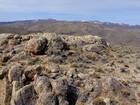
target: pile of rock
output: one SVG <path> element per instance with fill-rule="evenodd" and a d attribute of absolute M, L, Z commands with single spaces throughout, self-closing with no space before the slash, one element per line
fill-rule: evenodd
<path fill-rule="evenodd" d="M 10 105 L 119 105 L 136 105 L 138 99 L 136 96 L 134 88 L 123 82 L 117 77 L 119 71 L 113 71 L 115 68 L 118 69 L 113 60 L 117 58 L 111 55 L 112 51 L 107 43 L 104 39 L 97 36 L 88 35 L 80 36 L 56 35 L 48 38 L 45 34 L 23 36 L 8 34 L 0 44 L 0 79 L 4 81 L 4 83 L 0 81 L 0 85 L 4 91 L 4 98 L 0 98 L 0 102 L 4 102 L 1 104 Z M 126 74 L 120 74 L 127 77 L 125 79 L 129 79 Z M 112 62 L 109 61 L 112 60 Z"/>

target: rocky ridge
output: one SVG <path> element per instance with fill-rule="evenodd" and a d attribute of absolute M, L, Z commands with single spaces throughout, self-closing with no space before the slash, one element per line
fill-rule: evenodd
<path fill-rule="evenodd" d="M 0 104 L 3 105 L 140 105 L 140 74 L 140 65 L 139 67 L 140 59 L 140 50 L 137 48 L 125 46 L 113 46 L 106 42 L 103 38 L 96 36 L 89 35 L 79 36 L 57 35 L 53 33 L 40 33 L 36 34 L 23 35 L 7 34 L 1 34 L 0 37 Z"/>

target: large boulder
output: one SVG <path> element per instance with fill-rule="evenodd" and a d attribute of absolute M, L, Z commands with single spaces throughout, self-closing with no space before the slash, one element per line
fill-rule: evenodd
<path fill-rule="evenodd" d="M 49 43 L 48 45 L 48 49 L 46 53 L 49 55 L 53 55 L 51 54 L 56 55 L 61 55 L 62 52 L 66 50 L 68 50 L 68 48 L 67 44 L 63 42 L 61 38 L 58 36 L 54 37 L 53 37 Z"/>
<path fill-rule="evenodd" d="M 43 54 L 47 45 L 47 39 L 45 38 L 39 37 L 41 38 L 33 38 L 28 41 L 25 46 L 25 51 L 26 51 L 35 55 L 42 54 Z"/>

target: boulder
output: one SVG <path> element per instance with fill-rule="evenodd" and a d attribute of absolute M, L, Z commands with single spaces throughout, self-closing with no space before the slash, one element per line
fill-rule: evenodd
<path fill-rule="evenodd" d="M 88 45 L 84 45 L 82 49 L 84 53 L 85 51 L 88 52 L 96 52 L 98 54 L 102 54 L 105 49 L 105 46 L 100 45 L 96 44 L 86 44 Z"/>
<path fill-rule="evenodd" d="M 29 58 L 29 56 L 23 51 L 19 52 L 18 54 L 14 54 L 11 58 L 11 59 L 7 61 L 9 62 L 17 62 L 21 60 L 23 60 Z"/>
<path fill-rule="evenodd" d="M 68 50 L 68 48 L 67 44 L 63 42 L 61 38 L 58 36 L 54 37 L 53 37 L 49 43 L 48 45 L 48 49 L 46 53 L 49 55 L 53 55 L 51 54 L 56 55 L 61 55 L 62 52 L 66 50 Z"/>
<path fill-rule="evenodd" d="M 40 95 L 40 96 L 37 100 L 35 105 L 58 105 L 58 100 L 56 96 L 53 92 L 44 92 L 43 94 L 43 91 Z M 60 103 L 60 105 L 61 105 L 61 104 Z"/>
<path fill-rule="evenodd" d="M 49 77 L 47 76 L 36 76 L 35 79 L 34 83 L 34 87 L 36 91 L 36 93 L 40 96 L 41 93 L 50 92 L 52 89 L 51 82 L 50 84 Z"/>
<path fill-rule="evenodd" d="M 96 43 L 99 44 L 101 44 L 107 46 L 109 43 L 106 42 L 105 39 L 102 38 L 98 36 L 93 36 L 93 38 L 94 38 Z"/>
<path fill-rule="evenodd" d="M 16 65 L 12 67 L 11 68 L 8 73 L 8 79 L 10 82 L 15 81 L 17 81 L 21 80 L 22 72 L 23 72 L 22 68 L 18 65 Z"/>
<path fill-rule="evenodd" d="M 63 35 L 59 36 L 61 37 L 63 41 L 69 45 L 75 45 L 79 46 L 85 44 L 94 44 L 95 42 L 94 36 L 92 35 L 86 35 L 82 36 L 76 35 L 78 36 L 72 35 Z"/>
<path fill-rule="evenodd" d="M 28 84 L 30 85 L 27 85 L 20 89 L 16 91 L 14 89 L 12 92 L 11 104 L 9 105 L 35 105 L 36 101 L 36 94 L 32 84 Z"/>
<path fill-rule="evenodd" d="M 61 64 L 64 63 L 65 58 L 59 55 L 54 56 L 56 55 L 52 55 L 52 56 L 48 58 L 49 63 L 50 62 L 53 62 L 57 64 Z"/>
<path fill-rule="evenodd" d="M 28 41 L 25 46 L 25 51 L 29 52 L 30 53 L 35 55 L 42 54 L 43 54 L 47 45 L 47 39 L 45 38 L 39 37 L 41 38 L 33 38 Z"/>
<path fill-rule="evenodd" d="M 59 79 L 53 81 L 52 83 L 53 91 L 54 91 L 56 95 L 66 95 L 68 90 L 68 84 L 67 80 L 59 78 Z"/>

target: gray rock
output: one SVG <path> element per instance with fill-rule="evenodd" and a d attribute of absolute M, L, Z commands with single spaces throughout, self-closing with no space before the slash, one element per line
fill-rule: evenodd
<path fill-rule="evenodd" d="M 3 62 L 6 62 L 12 57 L 8 54 L 3 54 L 1 58 L 2 63 Z"/>
<path fill-rule="evenodd" d="M 41 93 L 44 92 L 42 93 L 46 92 L 50 92 L 52 89 L 51 82 L 50 84 L 49 77 L 47 76 L 38 76 L 36 75 L 34 83 L 34 87 L 36 91 L 36 93 L 40 96 Z"/>
<path fill-rule="evenodd" d="M 16 65 L 12 67 L 11 68 L 8 73 L 8 78 L 10 82 L 14 81 L 18 81 L 21 80 L 22 73 L 23 71 L 20 65 Z"/>
<path fill-rule="evenodd" d="M 19 53 L 14 55 L 8 62 L 17 62 L 21 60 L 23 60 L 29 58 L 29 56 L 23 51 L 22 51 Z"/>
<path fill-rule="evenodd" d="M 59 78 L 61 79 L 54 80 L 52 83 L 53 91 L 54 91 L 56 95 L 66 95 L 66 94 L 68 90 L 68 84 L 67 80 L 63 79 Z"/>
<path fill-rule="evenodd" d="M 13 87 L 12 89 L 13 91 L 13 95 L 14 93 L 15 92 L 23 87 L 24 85 L 23 81 L 13 81 L 12 83 Z"/>
<path fill-rule="evenodd" d="M 30 82 L 34 80 L 34 76 L 36 75 L 40 75 L 42 70 L 42 67 L 40 65 L 36 65 L 38 66 L 28 67 L 24 70 L 24 73 L 26 80 Z"/>
<path fill-rule="evenodd" d="M 69 104 L 65 95 L 59 95 L 58 98 L 59 105 L 69 105 Z"/>
<path fill-rule="evenodd" d="M 61 57 L 63 56 L 57 55 L 58 56 L 53 55 L 52 56 L 48 58 L 48 61 L 56 63 L 61 64 L 64 62 L 65 58 Z"/>
<path fill-rule="evenodd" d="M 87 44 L 89 45 L 84 45 L 82 50 L 84 51 L 91 52 L 95 52 L 99 54 L 103 54 L 103 52 L 105 48 L 104 46 L 96 44 Z"/>
<path fill-rule="evenodd" d="M 12 95 L 11 104 L 9 105 L 35 105 L 36 101 L 36 94 L 32 84 L 28 85 L 27 85 L 20 89 L 16 91 L 14 90 L 12 91 Z"/>
<path fill-rule="evenodd" d="M 67 44 L 63 42 L 61 38 L 58 36 L 54 37 L 53 37 L 50 42 L 49 42 L 47 51 L 45 52 L 49 55 L 53 55 L 51 54 L 56 55 L 61 55 L 62 52 L 66 50 L 68 50 L 68 48 Z"/>
<path fill-rule="evenodd" d="M 12 86 L 11 82 L 10 82 L 6 80 L 5 81 L 5 89 L 6 87 L 5 92 L 4 96 L 5 95 L 4 97 L 4 101 L 5 105 L 12 105 L 10 103 L 12 96 L 11 98 L 12 94 Z"/>
<path fill-rule="evenodd" d="M 84 93 L 80 92 L 78 96 L 78 98 L 76 104 L 77 105 L 85 105 L 85 104 L 88 100 L 88 95 Z"/>
<path fill-rule="evenodd" d="M 6 76 L 8 73 L 9 69 L 5 67 L 6 68 L 2 68 L 2 70 L 0 72 L 0 79 L 3 79 L 5 76 L 6 78 Z"/>
<path fill-rule="evenodd" d="M 42 92 L 37 100 L 35 105 L 58 105 L 58 100 L 56 96 L 53 92 Z M 61 104 L 60 103 L 60 105 L 61 105 Z"/>
<path fill-rule="evenodd" d="M 25 51 L 27 51 L 28 52 L 36 55 L 44 53 L 47 43 L 47 39 L 45 38 L 34 38 L 30 39 L 26 44 L 25 47 Z"/>
<path fill-rule="evenodd" d="M 17 53 L 18 53 L 24 50 L 24 45 L 23 44 L 19 44 L 19 45 L 13 47 L 14 51 Z"/>
<path fill-rule="evenodd" d="M 126 98 L 129 102 L 130 100 L 135 103 L 136 103 L 136 99 L 135 92 L 129 87 L 125 86 L 117 80 L 113 78 L 110 80 L 110 87 L 111 85 L 110 89 L 111 87 L 113 94 L 114 92 L 116 96 L 117 95 L 121 98 Z"/>

